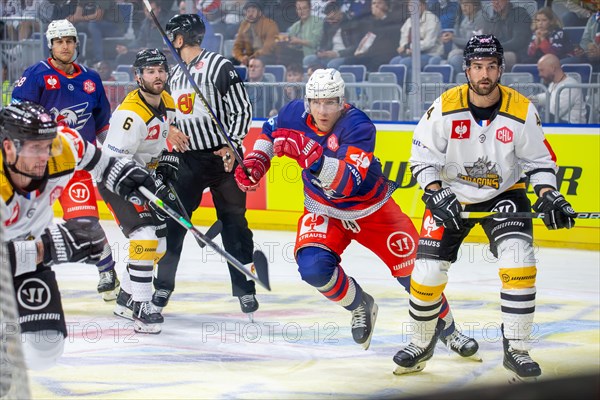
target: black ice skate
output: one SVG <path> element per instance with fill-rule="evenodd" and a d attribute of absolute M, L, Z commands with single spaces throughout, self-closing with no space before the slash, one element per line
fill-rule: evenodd
<path fill-rule="evenodd" d="M 254 312 L 258 310 L 259 304 L 254 294 L 246 294 L 248 295 L 238 296 L 240 304 L 241 309 L 243 313 L 247 314 L 249 319 L 251 323 L 254 322 Z"/>
<path fill-rule="evenodd" d="M 170 297 L 172 293 L 172 290 L 166 289 L 158 289 L 153 293 L 152 302 L 155 306 L 159 308 L 159 312 L 162 312 L 162 309 L 168 304 Z"/>
<path fill-rule="evenodd" d="M 352 316 L 351 325 L 352 335 L 355 342 L 362 345 L 365 350 L 369 348 L 376 320 L 377 319 L 378 307 L 372 296 L 365 292 L 363 292 L 363 298 L 360 304 L 356 309 L 352 310 Z"/>
<path fill-rule="evenodd" d="M 527 351 L 516 350 L 511 347 L 511 343 L 516 341 L 506 339 L 503 335 L 504 359 L 503 366 L 512 373 L 508 383 L 514 383 L 532 381 L 536 381 L 537 377 L 541 375 L 541 369 L 538 363 L 532 360 Z"/>
<path fill-rule="evenodd" d="M 393 360 L 398 366 L 393 372 L 394 375 L 401 375 L 409 373 L 418 372 L 422 371 L 426 365 L 426 361 L 432 358 L 441 330 L 444 324 L 444 320 L 439 320 L 436 327 L 434 334 L 428 346 L 424 348 L 418 346 L 411 342 L 408 346 L 398 352 L 393 358 Z"/>
<path fill-rule="evenodd" d="M 160 312 L 159 308 L 152 303 L 152 301 L 147 301 L 143 302 L 134 302 L 133 316 L 134 322 L 134 330 L 139 333 L 144 333 L 157 334 L 161 332 L 161 325 L 164 321 L 164 319 Z"/>
<path fill-rule="evenodd" d="M 133 299 L 131 295 L 126 292 L 122 289 L 120 289 L 116 301 L 116 305 L 113 311 L 115 315 L 129 320 L 133 320 Z"/>
<path fill-rule="evenodd" d="M 472 359 L 476 361 L 483 361 L 478 352 L 479 346 L 476 340 L 465 335 L 456 328 L 451 334 L 446 336 L 440 335 L 440 340 L 446 347 L 459 355 L 464 358 L 468 358 Z"/>
<path fill-rule="evenodd" d="M 116 271 L 113 269 L 112 269 L 99 273 L 99 280 L 97 288 L 97 292 L 101 294 L 104 301 L 112 301 L 116 299 L 119 292 L 120 287 L 120 283 L 117 277 Z"/>

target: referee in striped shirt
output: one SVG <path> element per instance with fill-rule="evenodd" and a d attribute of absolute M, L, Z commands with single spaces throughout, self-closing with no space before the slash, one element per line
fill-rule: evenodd
<path fill-rule="evenodd" d="M 173 185 L 189 216 L 199 206 L 204 189 L 210 188 L 218 218 L 223 223 L 222 238 L 225 250 L 244 264 L 252 262 L 253 248 L 252 233 L 245 218 L 246 206 L 246 194 L 239 189 L 232 173 L 237 165 L 231 150 L 221 136 L 218 128 L 201 102 L 180 66 L 176 65 L 171 71 L 169 82 L 171 93 L 176 105 L 176 128 L 172 127 L 169 137 L 179 156 L 178 180 Z M 200 48 L 206 26 L 197 14 L 183 14 L 172 17 L 166 25 L 166 32 L 213 111 L 234 144 L 240 150 L 242 140 L 249 129 L 252 117 L 251 104 L 243 84 L 230 61 L 219 54 Z M 154 281 L 155 290 L 153 301 L 155 305 L 162 307 L 166 305 L 175 286 L 175 275 L 181 253 L 186 230 L 170 219 L 167 223 L 168 232 L 166 253 L 158 264 L 157 276 Z M 239 298 L 241 308 L 244 313 L 251 313 L 258 309 L 254 281 L 247 280 L 244 274 L 229 266 L 233 295 Z"/>

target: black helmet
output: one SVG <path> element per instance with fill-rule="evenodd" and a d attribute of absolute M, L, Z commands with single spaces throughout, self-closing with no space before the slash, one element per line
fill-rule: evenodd
<path fill-rule="evenodd" d="M 22 141 L 31 140 L 45 140 L 57 138 L 57 124 L 52 117 L 44 107 L 32 102 L 26 101 L 20 103 L 12 104 L 1 110 L 0 111 L 0 137 L 2 140 L 7 138 L 18 144 Z"/>
<path fill-rule="evenodd" d="M 184 44 L 189 45 L 200 45 L 203 39 L 205 32 L 205 24 L 199 15 L 195 14 L 181 14 L 173 17 L 169 20 L 166 26 L 166 33 L 168 38 L 172 43 L 178 34 L 183 36 Z"/>
<path fill-rule="evenodd" d="M 504 55 L 503 48 L 499 40 L 494 35 L 476 35 L 471 37 L 465 47 L 463 55 L 464 56 L 463 65 L 463 69 L 466 69 L 470 64 L 471 60 L 478 58 L 494 57 L 498 59 L 498 63 L 501 68 L 504 68 Z"/>
<path fill-rule="evenodd" d="M 158 49 L 142 49 L 137 53 L 133 66 L 135 73 L 141 75 L 143 71 L 143 68 L 151 66 L 157 66 L 164 65 L 165 69 L 168 74 L 169 68 L 166 56 Z"/>

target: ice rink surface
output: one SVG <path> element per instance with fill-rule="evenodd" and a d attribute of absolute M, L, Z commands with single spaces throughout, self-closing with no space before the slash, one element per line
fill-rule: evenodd
<path fill-rule="evenodd" d="M 164 312 L 165 322 L 160 335 L 135 334 L 132 322 L 113 316 L 114 302 L 104 303 L 96 292 L 97 272 L 94 266 L 73 264 L 56 267 L 69 331 L 64 355 L 57 366 L 49 370 L 30 372 L 30 379 L 34 398 L 163 399 L 196 398 L 265 398 L 271 399 L 397 397 L 506 383 L 508 375 L 502 366 L 498 267 L 484 245 L 467 243 L 462 248 L 459 260 L 451 268 L 446 292 L 458 324 L 479 341 L 482 362 L 461 359 L 439 343 L 434 356 L 421 373 L 401 376 L 392 375 L 394 354 L 409 341 L 408 296 L 382 263 L 367 250 L 354 243 L 343 255 L 342 266 L 379 304 L 379 314 L 370 349 L 366 351 L 353 342 L 350 331 L 350 313 L 329 301 L 300 279 L 292 255 L 294 236 L 293 232 L 255 231 L 255 245 L 264 251 L 270 262 L 271 292 L 258 288 L 259 309 L 252 324 L 240 310 L 237 298 L 232 297 L 229 276 L 224 262 L 210 250 L 200 249 L 191 235 L 187 236 L 177 278 L 176 290 Z M 598 252 L 540 248 L 537 252 L 538 265 L 536 323 L 534 329 L 535 345 L 530 353 L 543 369 L 542 380 L 588 373 L 600 373 L 600 256 Z M 127 243 L 114 223 L 103 221 L 121 273 L 125 265 Z"/>

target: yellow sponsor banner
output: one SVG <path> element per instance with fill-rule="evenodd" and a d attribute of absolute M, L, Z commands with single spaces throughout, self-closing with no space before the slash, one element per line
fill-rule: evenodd
<path fill-rule="evenodd" d="M 577 211 L 600 212 L 600 136 L 597 128 L 573 128 L 545 127 L 546 136 L 556 155 L 560 167 L 557 177 L 560 190 Z M 294 160 L 275 157 L 272 161 L 271 168 L 261 184 L 266 186 L 266 210 L 247 210 L 247 217 L 251 227 L 257 229 L 296 230 L 297 221 L 303 210 L 303 193 L 300 169 Z M 397 182 L 400 187 L 393 196 L 404 212 L 411 217 L 416 226 L 420 227 L 424 206 L 421 200 L 422 191 L 411 176 L 408 161 L 410 155 L 413 124 L 378 124 L 377 140 L 375 154 L 381 161 L 383 172 L 388 178 Z M 548 231 L 541 220 L 534 220 L 534 229 L 536 245 L 546 246 L 591 249 L 600 249 L 600 229 L 598 220 L 577 220 L 575 228 L 568 230 Z M 192 220 L 195 224 L 207 226 L 215 222 L 216 214 L 212 208 L 200 207 L 193 215 Z M 488 240 L 478 225 L 466 240 L 474 242 L 484 242 Z M 113 219 L 103 202 L 100 206 L 101 219 Z M 55 214 L 59 217 L 62 213 L 57 201 L 55 205 Z M 528 191 L 533 204 L 536 197 L 529 186 Z"/>

